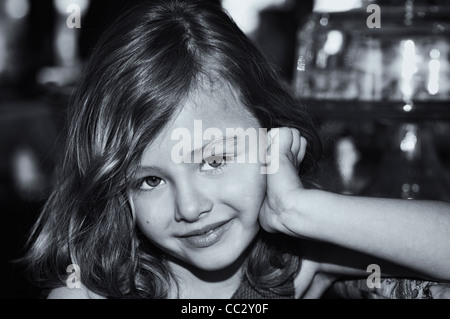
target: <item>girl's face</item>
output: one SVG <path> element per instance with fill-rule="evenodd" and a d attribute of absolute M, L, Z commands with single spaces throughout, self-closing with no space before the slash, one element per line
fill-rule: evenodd
<path fill-rule="evenodd" d="M 257 120 L 244 108 L 230 89 L 223 87 L 206 92 L 197 93 L 186 102 L 181 111 L 157 138 L 147 146 L 142 156 L 136 179 L 137 185 L 132 197 L 137 224 L 146 236 L 157 246 L 170 255 L 199 269 L 210 271 L 220 270 L 230 265 L 239 258 L 255 237 L 259 229 L 258 216 L 260 208 L 265 197 L 266 178 L 260 171 L 261 163 L 251 159 L 249 153 L 254 151 L 256 147 L 264 147 L 265 135 L 258 136 L 257 145 L 252 145 L 256 142 L 247 137 L 244 148 L 235 147 L 244 140 L 227 133 L 247 130 L 258 131 L 259 125 Z M 225 142 L 222 150 L 205 151 L 215 138 L 211 136 L 205 138 L 208 132 L 222 132 Z M 180 164 L 180 157 L 184 159 Z"/>

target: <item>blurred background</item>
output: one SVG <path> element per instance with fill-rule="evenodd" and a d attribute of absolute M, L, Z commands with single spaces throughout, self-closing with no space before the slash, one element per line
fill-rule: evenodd
<path fill-rule="evenodd" d="M 291 83 L 304 105 L 314 117 L 324 144 L 324 156 L 321 162 L 320 184 L 325 188 L 338 193 L 410 199 L 432 199 L 450 201 L 450 2 L 442 0 L 392 0 L 388 1 L 352 0 L 212 0 L 221 2 L 245 33 L 257 43 L 284 79 Z M 23 254 L 23 246 L 31 226 L 37 217 L 48 193 L 56 160 L 60 150 L 69 97 L 83 65 L 101 33 L 123 11 L 139 1 L 97 0 L 0 0 L 0 210 L 3 214 L 1 225 L 1 244 L 2 298 L 39 298 L 39 291 L 26 278 L 23 267 L 12 262 Z M 79 8 L 80 20 L 75 19 Z"/>

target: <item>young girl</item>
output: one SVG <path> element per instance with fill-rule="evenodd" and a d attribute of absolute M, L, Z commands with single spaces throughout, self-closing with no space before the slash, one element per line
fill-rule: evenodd
<path fill-rule="evenodd" d="M 385 273 L 443 280 L 450 280 L 450 225 L 449 204 L 360 198 L 327 193 L 314 187 L 314 174 L 320 155 L 320 142 L 310 119 L 261 54 L 217 4 L 207 1 L 167 0 L 134 8 L 118 20 L 104 36 L 90 59 L 70 107 L 69 126 L 63 159 L 57 171 L 55 187 L 33 230 L 26 259 L 34 276 L 50 293 L 49 298 L 267 298 L 318 297 L 340 275 L 367 276 L 366 267 L 376 262 Z M 77 266 L 81 289 L 69 289 L 67 268 Z M 272 164 L 277 164 L 271 172 L 262 169 Z M 254 161 L 255 148 L 260 156 Z"/>

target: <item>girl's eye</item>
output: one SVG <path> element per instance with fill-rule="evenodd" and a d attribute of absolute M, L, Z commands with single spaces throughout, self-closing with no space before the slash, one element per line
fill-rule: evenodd
<path fill-rule="evenodd" d="M 201 168 L 202 171 L 211 171 L 219 169 L 226 165 L 226 157 L 224 156 L 214 156 L 203 160 L 203 162 Z"/>
<path fill-rule="evenodd" d="M 140 187 L 143 190 L 151 190 L 157 187 L 158 186 L 162 185 L 162 183 L 165 184 L 164 180 L 155 176 L 150 176 L 143 179 L 143 180 Z"/>

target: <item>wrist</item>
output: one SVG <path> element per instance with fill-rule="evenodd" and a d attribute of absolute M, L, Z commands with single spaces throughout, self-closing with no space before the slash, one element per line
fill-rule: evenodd
<path fill-rule="evenodd" d="M 329 203 L 331 203 L 333 194 L 325 191 L 314 189 L 298 189 L 286 195 L 284 208 L 283 212 L 280 216 L 281 223 L 286 229 L 289 234 L 294 236 L 320 240 L 322 239 L 321 230 L 326 228 L 326 224 L 327 216 L 332 208 Z"/>

